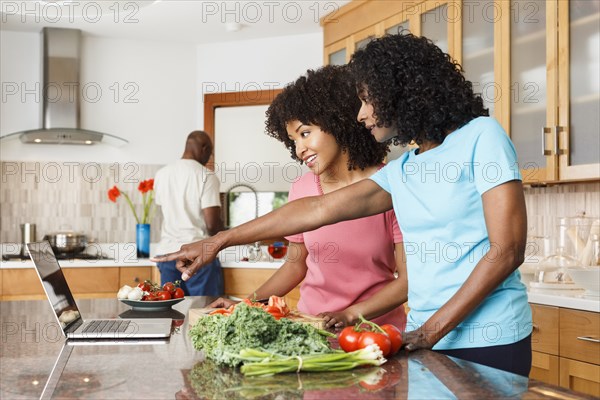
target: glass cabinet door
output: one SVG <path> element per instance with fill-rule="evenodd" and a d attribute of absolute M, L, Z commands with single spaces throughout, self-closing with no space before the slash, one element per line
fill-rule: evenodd
<path fill-rule="evenodd" d="M 431 40 L 446 53 L 449 53 L 448 25 L 448 8 L 447 4 L 443 4 L 429 11 L 425 12 L 421 15 L 421 35 Z"/>
<path fill-rule="evenodd" d="M 329 54 L 328 59 L 329 57 L 328 64 L 331 65 L 342 65 L 346 64 L 346 50 L 347 49 L 343 48 L 339 50 Z"/>
<path fill-rule="evenodd" d="M 390 27 L 385 30 L 386 34 L 397 34 L 404 31 L 409 29 L 409 23 L 407 20 L 395 25 Z"/>
<path fill-rule="evenodd" d="M 472 82 L 474 92 L 481 94 L 485 107 L 489 109 L 490 116 L 494 116 L 494 105 L 496 97 L 496 90 L 494 76 L 494 17 L 488 14 L 488 10 L 493 10 L 494 0 L 463 1 L 462 26 L 462 65 L 466 79 Z"/>
<path fill-rule="evenodd" d="M 547 64 L 546 43 L 547 34 L 546 11 L 546 0 L 532 0 L 530 1 L 511 1 L 510 12 L 510 135 L 517 151 L 519 166 L 523 173 L 524 180 L 545 180 L 554 177 L 548 158 L 556 156 L 545 145 L 545 139 L 553 140 L 552 131 L 541 132 L 553 122 L 547 122 Z"/>
<path fill-rule="evenodd" d="M 600 1 L 572 0 L 568 2 L 559 2 L 559 115 L 559 125 L 562 129 L 559 144 L 559 171 L 560 179 L 583 179 L 600 178 L 600 72 Z"/>

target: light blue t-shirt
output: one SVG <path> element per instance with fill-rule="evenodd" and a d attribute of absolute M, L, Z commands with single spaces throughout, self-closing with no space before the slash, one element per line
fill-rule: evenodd
<path fill-rule="evenodd" d="M 442 144 L 421 154 L 411 151 L 391 162 L 370 178 L 391 194 L 396 215 L 404 237 L 409 282 L 407 331 L 416 329 L 422 325 L 455 294 L 490 248 L 490 244 L 484 218 L 482 196 L 486 191 L 506 182 L 521 179 L 514 147 L 501 126 L 493 118 L 479 117 L 448 135 Z M 526 287 L 521 283 L 519 274 L 516 270 L 502 283 L 457 327 L 435 345 L 433 349 L 453 349 L 494 346 L 514 343 L 528 336 L 532 329 L 531 311 L 527 299 Z"/>

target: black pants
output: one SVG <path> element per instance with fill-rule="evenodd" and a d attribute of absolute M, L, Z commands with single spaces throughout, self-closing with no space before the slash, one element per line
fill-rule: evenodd
<path fill-rule="evenodd" d="M 531 349 L 531 334 L 529 336 L 514 344 L 485 347 L 448 350 L 435 350 L 438 352 L 446 355 L 492 367 L 527 377 L 528 377 L 531 367 L 532 356 Z"/>

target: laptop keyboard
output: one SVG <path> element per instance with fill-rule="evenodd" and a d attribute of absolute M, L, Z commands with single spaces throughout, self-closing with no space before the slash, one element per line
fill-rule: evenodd
<path fill-rule="evenodd" d="M 127 328 L 131 321 L 129 320 L 93 320 L 88 323 L 83 329 L 83 333 L 109 333 L 124 332 Z"/>

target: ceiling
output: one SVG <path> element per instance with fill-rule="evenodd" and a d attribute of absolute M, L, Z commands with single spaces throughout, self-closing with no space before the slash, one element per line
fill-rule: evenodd
<path fill-rule="evenodd" d="M 349 0 L 326 1 L 322 0 L 270 1 L 230 0 L 211 1 L 199 0 L 120 0 L 98 0 L 48 1 L 44 0 L 22 1 L 9 1 L 1 0 L 0 5 L 1 20 L 0 29 L 13 31 L 40 32 L 43 27 L 55 27 L 81 29 L 86 36 L 199 44 L 225 42 L 270 37 L 306 34 L 320 32 L 319 19 L 349 2 Z"/>

